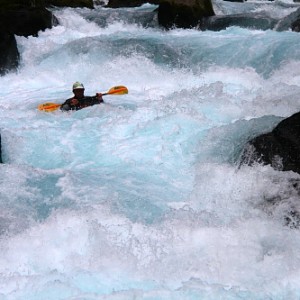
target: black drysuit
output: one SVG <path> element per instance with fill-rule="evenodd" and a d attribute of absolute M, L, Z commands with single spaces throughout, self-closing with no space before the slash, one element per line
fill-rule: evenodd
<path fill-rule="evenodd" d="M 61 105 L 60 109 L 64 111 L 75 110 L 79 110 L 86 107 L 96 105 L 94 104 L 99 104 L 103 102 L 103 100 L 99 100 L 97 96 L 85 96 L 81 98 L 79 98 L 73 97 L 68 99 Z M 72 105 L 70 101 L 74 99 L 76 99 L 80 102 L 76 105 Z"/>

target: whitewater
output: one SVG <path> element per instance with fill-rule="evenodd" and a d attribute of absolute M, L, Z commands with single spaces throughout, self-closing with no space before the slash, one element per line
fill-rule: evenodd
<path fill-rule="evenodd" d="M 277 171 L 268 166 L 239 166 L 239 160 L 243 147 L 249 139 L 271 130 L 282 120 L 300 110 L 300 34 L 292 31 L 276 32 L 233 27 L 218 32 L 183 29 L 164 30 L 157 25 L 155 6 L 145 5 L 138 8 L 109 9 L 99 6 L 94 9 L 51 8 L 61 24 L 31 37 L 16 37 L 21 59 L 19 70 L 0 77 L 0 121 L 3 162 L 0 167 L 0 299 L 36 300 L 145 299 L 300 299 L 300 234 L 288 213 L 300 208 L 297 187 L 300 177 L 298 173 Z M 76 80 L 84 83 L 86 96 L 105 91 L 116 85 L 125 85 L 129 91 L 128 95 L 104 96 L 105 104 L 97 105 L 74 112 L 39 112 L 36 107 L 43 102 L 61 103 L 72 95 L 72 85 Z M 299 6 L 288 2 L 264 2 L 234 3 L 214 2 L 215 13 L 262 12 L 279 19 L 294 11 Z"/>

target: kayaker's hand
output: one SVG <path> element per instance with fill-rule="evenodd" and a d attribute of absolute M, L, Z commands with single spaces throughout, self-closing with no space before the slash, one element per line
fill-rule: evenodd
<path fill-rule="evenodd" d="M 96 96 L 99 101 L 99 102 L 103 102 L 102 93 L 96 93 Z"/>
<path fill-rule="evenodd" d="M 79 102 L 78 99 L 74 98 L 70 101 L 72 103 L 70 104 L 74 106 L 78 105 Z"/>

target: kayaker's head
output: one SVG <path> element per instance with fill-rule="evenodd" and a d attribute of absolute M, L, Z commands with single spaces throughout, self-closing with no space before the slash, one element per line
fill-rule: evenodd
<path fill-rule="evenodd" d="M 84 97 L 84 86 L 83 84 L 79 82 L 75 82 L 73 85 L 73 92 L 76 98 L 80 98 Z"/>

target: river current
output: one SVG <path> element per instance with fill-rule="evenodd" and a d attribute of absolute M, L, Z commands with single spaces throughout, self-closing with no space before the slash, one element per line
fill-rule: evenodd
<path fill-rule="evenodd" d="M 167 31 L 158 27 L 153 4 L 136 8 L 109 9 L 98 6 L 95 10 L 84 9 L 52 8 L 61 25 L 39 33 L 38 37 L 16 37 L 22 63 L 17 73 L 10 73 L 0 78 L 0 122 L 3 163 L 0 167 L 0 299 L 28 300 L 153 299 L 202 299 L 300 299 L 300 239 L 299 230 L 285 224 L 290 211 L 299 208 L 299 196 L 294 184 L 300 180 L 299 173 L 277 171 L 268 166 L 239 166 L 239 158 L 244 145 L 251 138 L 270 131 L 283 119 L 300 110 L 300 34 L 292 31 L 265 31 L 234 27 L 217 32 L 175 28 Z M 104 96 L 105 103 L 73 112 L 44 113 L 37 110 L 38 105 L 45 102 L 61 103 L 72 95 L 72 85 L 76 80 L 84 83 L 86 96 L 108 91 L 112 86 L 123 85 L 129 89 L 128 95 Z M 214 2 L 215 13 L 263 12 L 279 20 L 299 7 L 291 2 L 260 2 L 234 3 Z"/>

